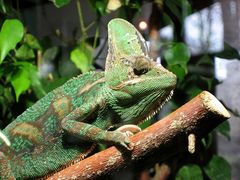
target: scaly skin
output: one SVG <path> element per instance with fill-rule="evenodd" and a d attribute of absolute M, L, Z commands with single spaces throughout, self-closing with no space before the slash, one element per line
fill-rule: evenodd
<path fill-rule="evenodd" d="M 7 136 L 11 143 L 9 148 L 5 143 L 1 143 L 0 150 L 0 177 L 3 179 L 20 179 L 42 177 L 50 173 L 75 160 L 80 160 L 88 155 L 89 151 L 93 143 L 108 143 L 122 146 L 128 149 L 132 148 L 128 137 L 123 133 L 117 130 L 111 131 L 106 131 L 110 128 L 113 129 L 125 124 L 137 124 L 155 113 L 170 95 L 176 84 L 176 76 L 151 60 L 149 57 L 145 42 L 140 34 L 131 24 L 124 20 L 120 19 L 114 19 L 108 24 L 109 44 L 109 52 L 107 57 L 106 68 L 106 72 L 90 72 L 79 76 L 70 80 L 60 87 L 52 91 L 27 110 L 3 130 L 4 134 Z"/>

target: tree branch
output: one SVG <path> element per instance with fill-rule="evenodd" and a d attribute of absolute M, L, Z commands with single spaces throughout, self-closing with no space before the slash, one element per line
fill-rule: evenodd
<path fill-rule="evenodd" d="M 130 138 L 134 144 L 134 148 L 130 153 L 113 146 L 105 150 L 95 154 L 53 175 L 48 179 L 91 179 L 98 178 L 116 171 L 129 165 L 135 163 L 144 162 L 144 163 L 164 161 L 166 159 L 182 151 L 187 151 L 189 135 L 195 135 L 196 141 L 205 136 L 226 119 L 230 118 L 230 114 L 216 98 L 208 92 L 204 91 L 203 92 L 168 116 L 152 125 L 141 132 L 138 133 Z M 191 141 L 191 146 L 193 145 Z"/>

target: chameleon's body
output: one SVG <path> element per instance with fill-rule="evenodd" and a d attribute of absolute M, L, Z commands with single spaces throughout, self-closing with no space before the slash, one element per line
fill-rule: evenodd
<path fill-rule="evenodd" d="M 11 142 L 10 148 L 4 143 L 0 143 L 0 175 L 2 179 L 18 179 L 42 177 L 60 168 L 65 165 L 81 159 L 88 155 L 93 143 L 110 143 L 123 146 L 130 149 L 130 143 L 128 137 L 123 133 L 117 130 L 113 131 L 106 131 L 111 128 L 130 123 L 136 124 L 153 115 L 168 98 L 176 84 L 176 76 L 159 65 L 150 59 L 143 38 L 131 24 L 121 19 L 115 19 L 110 22 L 108 27 L 109 39 L 109 51 L 107 59 L 105 72 L 90 72 L 79 76 L 70 80 L 60 87 L 52 91 L 27 110 L 3 130 L 3 132 Z"/>

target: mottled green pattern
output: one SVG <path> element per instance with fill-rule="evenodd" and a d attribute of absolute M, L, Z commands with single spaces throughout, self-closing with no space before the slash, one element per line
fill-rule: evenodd
<path fill-rule="evenodd" d="M 44 123 L 43 121 L 43 128 L 44 126 L 43 132 L 46 134 L 50 134 L 54 133 L 55 130 L 58 129 L 59 124 L 57 118 L 53 115 L 52 115 L 46 119 Z"/>
<path fill-rule="evenodd" d="M 84 153 L 90 146 L 83 147 L 74 145 L 69 147 L 65 143 L 62 143 L 63 135 L 63 131 L 61 128 L 61 121 L 55 113 L 54 115 L 51 105 L 54 101 L 65 96 L 71 97 L 72 104 L 71 105 L 73 109 L 82 105 L 87 100 L 87 96 L 93 93 L 92 89 L 78 97 L 77 95 L 81 88 L 87 84 L 90 84 L 98 79 L 103 77 L 103 72 L 90 72 L 70 80 L 60 87 L 51 92 L 28 109 L 6 128 L 2 131 L 9 137 L 11 144 L 10 149 L 4 148 L 4 152 L 11 160 L 11 164 L 15 177 L 28 177 L 43 176 L 49 172 L 57 170 L 61 166 L 74 159 L 81 153 Z M 28 137 L 29 128 L 32 127 L 32 136 Z M 35 130 L 40 129 L 43 136 L 42 138 Z M 66 104 L 60 105 L 59 108 L 66 108 Z M 97 85 L 93 89 L 99 89 L 102 85 Z M 24 131 L 22 134 L 18 131 Z M 12 137 L 13 133 L 17 134 Z M 6 145 L 2 145 L 3 148 Z M 18 156 L 14 156 L 15 153 Z"/>
<path fill-rule="evenodd" d="M 176 76 L 151 60 L 149 56 L 145 42 L 140 34 L 131 24 L 124 20 L 120 19 L 114 19 L 109 24 L 109 51 L 107 59 L 105 72 L 90 72 L 79 76 L 70 80 L 60 87 L 52 91 L 27 110 L 8 126 L 3 131 L 12 143 L 10 147 L 0 142 L 0 177 L 7 179 L 18 179 L 42 177 L 63 167 L 75 160 L 80 160 L 90 153 L 92 143 L 109 143 L 130 149 L 130 142 L 128 137 L 124 133 L 117 131 L 106 131 L 111 128 L 130 123 L 137 124 L 155 113 L 170 95 L 176 84 Z"/>
<path fill-rule="evenodd" d="M 141 44 L 143 39 L 142 35 L 137 31 L 133 25 L 121 19 L 115 19 L 115 21 L 111 21 L 108 25 L 108 27 L 109 35 L 113 38 L 109 39 L 112 41 L 112 46 L 114 53 L 118 56 L 133 56 L 146 55 L 145 45 Z"/>
<path fill-rule="evenodd" d="M 15 138 L 11 139 L 11 146 L 10 148 L 16 152 L 20 152 L 24 150 L 25 150 L 26 147 L 28 147 L 30 151 L 30 147 L 33 147 L 33 143 L 30 141 L 22 137 L 13 137 Z"/>

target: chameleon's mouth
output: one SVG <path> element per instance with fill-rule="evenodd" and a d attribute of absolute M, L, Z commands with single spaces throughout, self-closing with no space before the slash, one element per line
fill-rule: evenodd
<path fill-rule="evenodd" d="M 173 90 L 171 90 L 169 95 L 166 97 L 164 101 L 159 101 L 153 109 L 152 107 L 152 109 L 149 113 L 149 115 L 142 120 L 140 120 L 138 124 L 141 124 L 149 120 L 156 114 L 160 111 L 164 104 L 170 100 L 172 98 L 173 94 Z"/>

